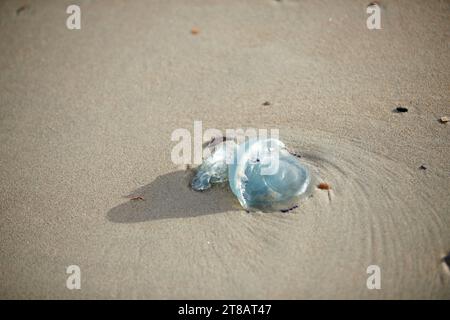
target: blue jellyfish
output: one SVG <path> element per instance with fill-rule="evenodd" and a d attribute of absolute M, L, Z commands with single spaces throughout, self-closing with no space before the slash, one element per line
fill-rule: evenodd
<path fill-rule="evenodd" d="M 301 164 L 298 158 L 289 153 L 284 144 L 276 139 L 260 139 L 252 138 L 238 145 L 233 141 L 226 141 L 215 146 L 211 153 L 198 169 L 192 181 L 191 185 L 194 190 L 201 191 L 208 189 L 213 184 L 227 182 L 243 208 L 249 211 L 254 210 L 269 211 L 289 208 L 296 204 L 300 198 L 306 194 L 309 189 L 311 179 L 308 168 Z"/>

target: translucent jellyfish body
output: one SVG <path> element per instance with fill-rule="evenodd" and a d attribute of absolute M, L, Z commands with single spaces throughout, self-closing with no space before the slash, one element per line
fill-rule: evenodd
<path fill-rule="evenodd" d="M 284 144 L 278 140 L 274 139 L 252 139 L 238 146 L 234 156 L 235 161 L 229 165 L 229 183 L 232 190 L 238 199 L 244 209 L 272 210 L 287 209 L 294 205 L 299 199 L 303 195 L 307 192 L 311 179 L 308 169 L 300 163 L 298 159 L 289 153 L 286 149 Z"/>
<path fill-rule="evenodd" d="M 228 163 L 230 163 L 236 148 L 236 143 L 233 141 L 226 141 L 211 147 L 207 145 L 206 150 L 208 154 L 209 154 L 198 169 L 191 182 L 191 187 L 197 191 L 203 191 L 210 188 L 212 184 L 222 183 L 228 181 Z"/>
<path fill-rule="evenodd" d="M 276 139 L 250 139 L 237 146 L 232 140 L 217 145 L 210 156 L 206 158 L 198 170 L 192 182 L 193 189 L 203 191 L 210 187 L 212 183 L 224 182 L 228 180 L 231 189 L 240 202 L 241 206 L 247 210 L 258 210 L 267 211 L 291 208 L 307 192 L 311 179 L 308 169 L 300 163 L 298 159 L 289 153 L 282 142 Z"/>

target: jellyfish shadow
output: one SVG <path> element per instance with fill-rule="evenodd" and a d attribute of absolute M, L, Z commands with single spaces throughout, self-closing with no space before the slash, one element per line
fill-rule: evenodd
<path fill-rule="evenodd" d="M 126 197 L 127 201 L 111 209 L 107 213 L 107 219 L 116 223 L 135 223 L 153 220 L 194 217 L 239 210 L 239 204 L 229 188 L 227 184 L 215 186 L 204 192 L 197 192 L 192 190 L 189 185 L 193 172 L 189 171 L 178 171 L 162 175 L 158 177 L 152 182 L 135 190 Z"/>

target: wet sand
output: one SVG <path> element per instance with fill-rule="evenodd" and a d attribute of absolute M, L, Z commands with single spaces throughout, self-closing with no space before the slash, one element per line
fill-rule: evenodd
<path fill-rule="evenodd" d="M 450 299 L 450 272 L 441 259 L 450 251 L 450 124 L 439 123 L 440 116 L 450 116 L 450 53 L 448 47 L 450 20 L 450 1 L 381 1 L 381 30 L 367 30 L 366 1 L 193 1 L 188 5 L 178 1 L 79 1 L 82 12 L 81 30 L 68 30 L 65 25 L 68 1 L 31 2 L 22 10 L 23 1 L 0 2 L 0 298 L 106 298 L 309 299 L 313 298 L 400 299 Z M 331 184 L 330 192 L 319 190 L 289 213 L 246 213 L 225 185 L 200 194 L 189 189 L 190 170 L 172 163 L 170 155 L 175 143 L 169 140 L 174 129 L 185 128 L 192 132 L 195 119 L 203 122 L 203 128 L 277 128 L 284 143 L 300 154 L 318 180 Z M 81 270 L 81 290 L 66 289 L 66 267 L 77 264 Z M 381 272 L 381 290 L 369 290 L 366 285 L 368 265 L 379 265 Z M 399 105 L 409 108 L 407 113 L 392 112 Z M 126 196 L 143 197 L 132 201 Z"/>

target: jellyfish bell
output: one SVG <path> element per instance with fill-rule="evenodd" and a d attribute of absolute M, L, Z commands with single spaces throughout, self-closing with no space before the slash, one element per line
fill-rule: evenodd
<path fill-rule="evenodd" d="M 299 162 L 297 158 L 290 154 L 283 143 L 276 139 L 251 139 L 238 146 L 236 151 L 234 163 L 230 164 L 228 168 L 228 178 L 231 190 L 236 196 L 243 207 L 248 210 L 253 210 L 270 211 L 284 209 L 291 207 L 297 203 L 299 199 L 307 193 L 311 178 L 308 169 Z"/>

